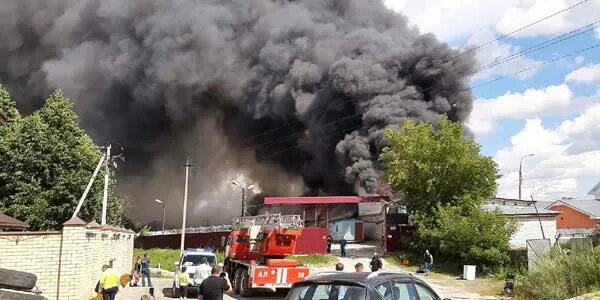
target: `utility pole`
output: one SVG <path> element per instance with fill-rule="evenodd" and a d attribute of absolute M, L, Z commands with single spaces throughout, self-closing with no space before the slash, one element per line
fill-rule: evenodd
<path fill-rule="evenodd" d="M 529 154 L 522 157 L 519 164 L 519 170 L 518 189 L 518 199 L 521 200 L 522 200 L 522 163 L 525 158 L 530 157 L 535 155 L 533 154 Z"/>
<path fill-rule="evenodd" d="M 103 154 L 98 163 L 85 189 L 83 194 L 80 199 L 76 208 L 71 218 L 75 218 L 79 212 L 83 204 L 96 177 L 105 159 L 106 158 L 104 154 Z"/>
<path fill-rule="evenodd" d="M 101 225 L 106 225 L 107 223 L 107 205 L 108 200 L 109 178 L 110 169 L 111 155 L 110 153 L 111 149 L 111 145 L 109 144 L 106 148 L 105 172 L 103 197 L 102 208 Z"/>
<path fill-rule="evenodd" d="M 188 157 L 186 161 L 185 170 L 185 186 L 184 190 L 183 209 L 182 227 L 181 236 L 180 255 L 182 255 L 184 251 L 185 238 L 186 222 L 187 208 L 188 192 L 189 170 L 192 165 L 191 164 L 191 159 Z"/>

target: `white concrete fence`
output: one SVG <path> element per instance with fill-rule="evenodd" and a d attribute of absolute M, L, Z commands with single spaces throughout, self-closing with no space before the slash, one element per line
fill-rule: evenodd
<path fill-rule="evenodd" d="M 113 259 L 113 266 L 119 273 L 130 273 L 132 266 L 132 262 L 134 239 L 134 232 L 121 228 L 109 226 L 101 226 L 94 221 L 87 223 L 77 217 L 64 223 L 62 231 L 48 231 L 0 232 L 0 267 L 33 273 L 38 276 L 37 286 L 45 297 L 49 299 L 70 300 L 90 299 L 94 294 L 94 289 L 101 273 L 101 267 Z"/>

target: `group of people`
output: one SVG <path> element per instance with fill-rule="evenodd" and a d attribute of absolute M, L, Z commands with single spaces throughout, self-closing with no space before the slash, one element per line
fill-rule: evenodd
<path fill-rule="evenodd" d="M 377 253 L 375 252 L 371 260 L 370 264 L 370 268 L 372 272 L 376 272 L 381 270 L 383 266 L 382 260 L 381 259 Z M 365 272 L 365 270 L 364 265 L 360 262 L 359 262 L 355 264 L 355 272 Z M 338 271 L 343 271 L 344 267 L 343 263 L 339 262 L 335 265 L 335 270 Z"/>
<path fill-rule="evenodd" d="M 196 269 L 196 273 L 194 277 L 195 282 L 199 283 L 198 296 L 198 300 L 223 300 L 223 294 L 232 291 L 232 286 L 227 273 L 225 272 L 221 272 L 221 268 L 218 266 L 210 267 L 205 257 L 201 265 Z M 189 284 L 189 277 L 186 272 L 186 267 L 182 267 L 179 277 L 179 284 L 181 288 L 180 299 L 187 299 L 187 295 Z M 208 266 L 209 274 L 205 274 L 206 271 Z"/>
<path fill-rule="evenodd" d="M 114 260 L 109 260 L 109 263 L 102 266 L 102 272 L 96 286 L 95 290 L 98 295 L 98 298 L 101 296 L 103 300 L 114 300 L 119 289 L 119 285 L 125 287 L 128 282 L 130 286 L 137 286 L 141 273 L 142 279 L 142 286 L 145 286 L 146 278 L 150 287 L 149 294 L 142 297 L 142 299 L 154 300 L 155 299 L 150 277 L 150 259 L 148 254 L 144 254 L 143 258 L 138 255 L 130 276 L 129 274 L 121 275 L 115 270 L 113 268 L 113 264 Z"/>
<path fill-rule="evenodd" d="M 152 286 L 150 272 L 150 267 L 151 263 L 149 255 L 146 252 L 143 257 L 137 256 L 135 261 L 134 266 L 131 272 L 131 277 L 130 286 L 137 287 L 141 276 L 142 286 L 145 287 L 146 279 L 150 288 Z"/>
<path fill-rule="evenodd" d="M 340 255 L 341 257 L 345 257 L 346 255 L 346 249 L 347 240 L 343 237 L 339 240 L 340 248 Z M 328 234 L 327 239 L 327 253 L 331 253 L 331 248 L 333 240 L 332 236 Z"/>

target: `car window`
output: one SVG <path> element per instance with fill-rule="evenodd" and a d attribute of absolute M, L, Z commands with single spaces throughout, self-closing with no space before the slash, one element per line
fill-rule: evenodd
<path fill-rule="evenodd" d="M 378 285 L 375 286 L 375 289 L 383 296 L 384 300 L 394 300 L 393 295 L 393 291 L 392 286 L 390 282 L 388 282 Z"/>
<path fill-rule="evenodd" d="M 392 290 L 394 298 L 394 300 L 415 300 L 415 292 L 412 286 L 412 283 L 404 282 L 395 282 L 393 286 L 393 290 Z"/>
<path fill-rule="evenodd" d="M 358 286 L 354 286 L 331 284 L 309 284 L 307 285 L 302 285 L 296 286 L 288 293 L 287 300 L 366 300 L 366 288 Z"/>
<path fill-rule="evenodd" d="M 416 283 L 415 286 L 420 300 L 440 300 L 440 299 L 435 292 L 434 292 L 429 288 L 419 283 Z"/>
<path fill-rule="evenodd" d="M 214 266 L 215 264 L 215 256 L 207 255 L 185 255 L 182 261 L 182 265 L 188 263 L 192 263 L 192 265 L 197 265 L 201 264 L 203 258 L 206 258 L 209 265 Z"/>

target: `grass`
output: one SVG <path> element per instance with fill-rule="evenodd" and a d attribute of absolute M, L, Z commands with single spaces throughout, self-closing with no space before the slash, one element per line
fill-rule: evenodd
<path fill-rule="evenodd" d="M 442 286 L 454 287 L 484 296 L 499 296 L 502 292 L 504 281 L 504 279 L 500 280 L 494 277 L 484 278 L 479 277 L 475 280 L 470 281 L 457 279 L 460 275 L 452 264 L 440 264 L 438 263 L 433 265 L 433 271 L 428 274 L 425 281 Z M 384 258 L 387 263 L 394 265 L 405 271 L 412 272 L 416 272 L 419 263 L 422 259 L 414 254 L 408 253 L 397 253 L 395 254 Z M 410 262 L 408 266 L 402 264 L 401 262 L 404 257 L 408 258 Z"/>
<path fill-rule="evenodd" d="M 538 262 L 535 267 L 521 278 L 517 280 L 515 291 L 517 295 L 516 299 L 564 299 L 573 297 L 600 290 L 600 254 L 600 249 L 589 250 L 585 251 L 577 251 L 570 254 L 560 248 L 554 248 L 550 255 Z"/>
<path fill-rule="evenodd" d="M 156 268 L 160 264 L 162 270 L 165 270 L 173 272 L 175 271 L 175 267 L 174 263 L 179 260 L 180 254 L 180 250 L 176 249 L 155 248 L 149 249 L 143 249 L 135 248 L 134 250 L 133 261 L 138 256 L 144 257 L 142 256 L 146 253 L 149 254 L 151 262 L 151 267 Z M 224 258 L 223 252 L 217 251 L 215 254 L 219 263 L 222 263 Z"/>
<path fill-rule="evenodd" d="M 289 259 L 294 259 L 300 263 L 310 265 L 308 266 L 313 266 L 317 267 L 322 266 L 330 266 L 336 263 L 339 260 L 334 256 L 330 255 L 314 254 L 310 254 L 308 255 L 293 255 L 286 257 Z"/>

